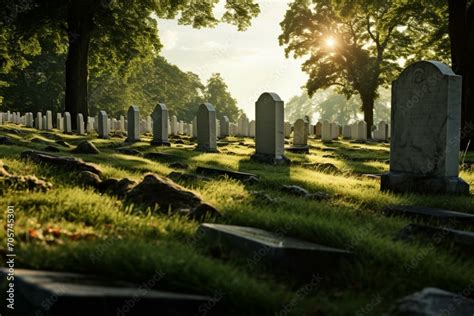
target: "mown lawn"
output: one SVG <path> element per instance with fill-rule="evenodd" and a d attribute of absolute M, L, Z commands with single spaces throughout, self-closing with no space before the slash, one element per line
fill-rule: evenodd
<path fill-rule="evenodd" d="M 352 250 L 358 260 L 347 264 L 336 273 L 315 275 L 323 281 L 297 280 L 290 275 L 275 274 L 257 262 L 251 262 L 235 253 L 216 248 L 197 234 L 198 223 L 176 215 L 169 215 L 124 204 L 116 198 L 83 188 L 73 174 L 19 159 L 19 154 L 26 149 L 43 150 L 47 142 L 61 149 L 57 155 L 72 155 L 97 164 L 106 177 L 127 178 L 138 181 L 148 172 L 166 175 L 175 170 L 168 164 L 119 153 L 117 147 L 126 146 L 119 137 L 108 140 L 91 139 L 102 152 L 98 155 L 80 155 L 69 153 L 72 148 L 61 147 L 36 130 L 7 125 L 0 128 L 0 136 L 8 136 L 15 145 L 0 145 L 0 158 L 11 174 L 18 175 L 34 175 L 52 183 L 54 188 L 45 193 L 18 191 L 1 187 L 0 208 L 6 211 L 8 205 L 13 205 L 16 213 L 17 267 L 92 273 L 142 284 L 159 272 L 162 276 L 156 288 L 213 296 L 219 300 L 218 306 L 228 315 L 341 315 L 381 315 L 397 299 L 428 286 L 459 292 L 474 284 L 474 257 L 459 254 L 453 249 L 426 243 L 409 243 L 392 240 L 397 232 L 414 220 L 383 216 L 382 208 L 389 204 L 422 205 L 474 213 L 474 154 L 463 157 L 466 166 L 460 176 L 471 185 L 471 195 L 467 197 L 434 195 L 394 194 L 379 191 L 379 180 L 363 175 L 367 173 L 382 173 L 388 170 L 389 144 L 357 144 L 342 140 L 327 144 L 311 139 L 310 155 L 287 154 L 294 163 L 291 167 L 268 166 L 248 161 L 253 151 L 253 139 L 229 138 L 230 144 L 220 147 L 220 154 L 205 154 L 196 152 L 186 138 L 183 143 L 167 148 L 150 147 L 148 137 L 132 146 L 142 152 L 167 152 L 179 156 L 179 161 L 189 165 L 187 172 L 192 172 L 196 166 L 212 166 L 254 173 L 262 179 L 258 184 L 247 184 L 231 179 L 218 178 L 204 182 L 179 182 L 184 186 L 199 194 L 205 202 L 217 208 L 224 216 L 214 222 L 257 227 L 329 246 Z M 330 200 L 314 201 L 288 195 L 279 191 L 283 184 L 299 185 L 313 192 L 319 191 L 330 194 Z M 304 168 L 301 163 L 332 163 L 339 170 L 326 172 Z M 253 191 L 262 191 L 277 199 L 277 203 L 266 203 L 253 195 Z M 73 146 L 87 137 L 58 134 Z M 38 138 L 46 143 L 29 142 L 33 138 Z M 3 245 L 6 237 L 3 229 L 0 233 Z M 5 216 L 1 216 L 0 223 L 5 227 Z"/>

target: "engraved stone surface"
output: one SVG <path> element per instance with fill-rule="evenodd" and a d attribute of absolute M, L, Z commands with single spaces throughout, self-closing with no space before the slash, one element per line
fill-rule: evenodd
<path fill-rule="evenodd" d="M 264 92 L 256 102 L 256 151 L 252 158 L 253 160 L 273 164 L 287 164 L 290 162 L 284 155 L 284 103 L 276 93 L 272 93 Z"/>
<path fill-rule="evenodd" d="M 72 315 L 102 315 L 106 316 L 119 315 L 163 315 L 193 315 L 198 312 L 198 307 L 212 300 L 210 297 L 161 291 L 150 289 L 143 290 L 143 286 L 132 284 L 127 282 L 113 281 L 98 277 L 83 274 L 15 269 L 15 315 L 42 315 L 49 316 Z M 148 286 L 157 287 L 161 278 L 166 277 L 163 272 L 158 271 L 147 280 Z M 2 268 L 0 272 L 2 280 L 6 280 L 8 269 Z M 6 282 L 2 282 L 2 292 L 6 286 Z M 5 308 L 6 304 L 2 304 L 0 311 Z M 211 313 L 218 313 L 217 309 Z"/>
<path fill-rule="evenodd" d="M 382 177 L 381 189 L 399 192 L 452 193 L 469 194 L 469 185 L 458 177 L 459 169 L 458 159 L 460 147 L 460 126 L 462 83 L 461 77 L 455 74 L 447 65 L 433 61 L 422 61 L 413 64 L 405 69 L 392 85 L 391 134 L 390 172 Z"/>
<path fill-rule="evenodd" d="M 228 225 L 212 224 L 200 224 L 199 233 L 211 240 L 231 249 L 236 250 L 251 258 L 257 254 L 263 263 L 277 270 L 293 274 L 304 275 L 320 272 L 326 272 L 333 271 L 338 268 L 340 263 L 344 260 L 352 260 L 354 255 L 349 251 L 329 247 L 285 236 L 260 229 L 249 227 Z"/>
<path fill-rule="evenodd" d="M 165 104 L 159 102 L 156 106 L 152 114 L 153 124 L 153 138 L 151 144 L 153 145 L 170 146 L 168 139 L 168 110 Z"/>

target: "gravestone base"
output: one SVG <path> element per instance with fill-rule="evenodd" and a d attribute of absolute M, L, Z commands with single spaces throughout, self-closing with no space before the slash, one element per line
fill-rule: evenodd
<path fill-rule="evenodd" d="M 216 149 L 212 149 L 207 147 L 208 148 L 204 147 L 199 147 L 199 146 L 195 148 L 194 151 L 203 152 L 214 153 L 218 153 L 220 152 Z"/>
<path fill-rule="evenodd" d="M 469 185 L 462 179 L 458 177 L 437 177 L 421 176 L 405 173 L 389 172 L 381 176 L 381 191 L 390 191 L 398 193 L 415 193 L 438 194 L 452 194 L 469 195 Z"/>
<path fill-rule="evenodd" d="M 250 160 L 253 161 L 261 163 L 269 164 L 274 165 L 289 165 L 291 164 L 291 160 L 284 156 L 276 157 L 273 155 L 271 155 L 259 154 L 256 153 L 251 156 Z"/>
<path fill-rule="evenodd" d="M 165 146 L 170 147 L 171 145 L 171 143 L 170 142 L 160 141 L 151 141 L 151 145 L 154 146 Z"/>
<path fill-rule="evenodd" d="M 309 146 L 292 146 L 287 148 L 284 150 L 294 153 L 309 153 Z"/>

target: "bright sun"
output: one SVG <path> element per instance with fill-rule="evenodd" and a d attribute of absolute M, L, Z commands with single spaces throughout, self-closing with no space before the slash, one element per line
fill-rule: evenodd
<path fill-rule="evenodd" d="M 327 46 L 331 48 L 335 46 L 336 42 L 333 37 L 329 37 L 325 40 L 326 46 Z"/>

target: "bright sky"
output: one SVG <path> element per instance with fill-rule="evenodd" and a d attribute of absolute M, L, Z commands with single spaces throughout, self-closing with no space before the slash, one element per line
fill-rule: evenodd
<path fill-rule="evenodd" d="M 280 23 L 283 19 L 289 0 L 259 0 L 261 12 L 252 22 L 252 26 L 244 32 L 238 32 L 235 26 L 221 23 L 215 29 L 194 29 L 189 26 L 178 25 L 176 20 L 159 20 L 159 36 L 164 46 L 161 53 L 171 63 L 175 64 L 184 71 L 191 71 L 199 75 L 202 81 L 206 82 L 212 73 L 219 72 L 229 87 L 230 91 L 249 118 L 254 118 L 255 102 L 260 94 L 264 92 L 276 92 L 286 103 L 293 95 L 299 95 L 307 77 L 300 69 L 302 60 L 286 59 L 283 48 L 278 45 L 278 37 L 281 33 Z M 215 14 L 219 15 L 220 7 Z"/>

